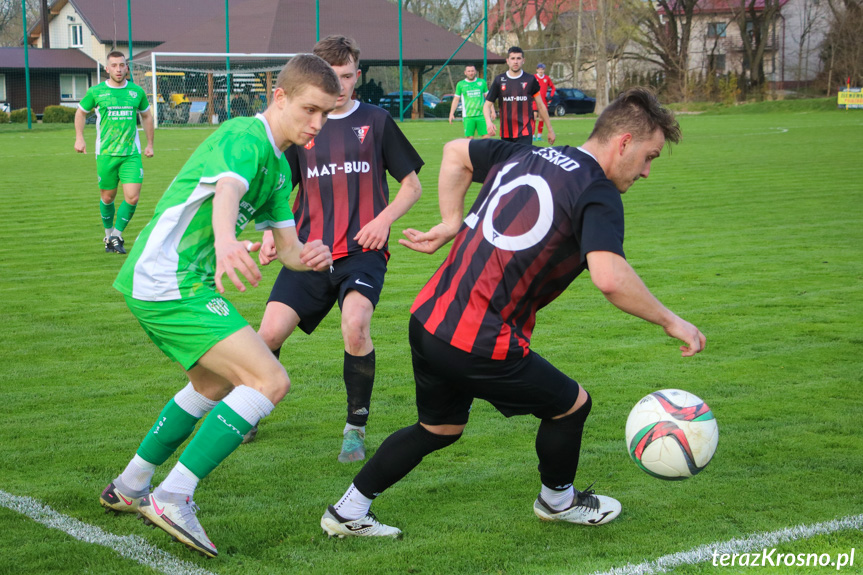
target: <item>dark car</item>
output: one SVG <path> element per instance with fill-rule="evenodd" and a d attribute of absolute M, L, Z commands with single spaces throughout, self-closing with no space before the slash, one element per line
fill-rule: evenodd
<path fill-rule="evenodd" d="M 595 98 L 586 96 L 582 91 L 572 88 L 558 88 L 555 94 L 548 104 L 548 110 L 551 115 L 558 116 L 563 116 L 567 114 L 588 114 L 594 112 L 596 102 Z"/>
<path fill-rule="evenodd" d="M 399 92 L 391 92 L 381 98 L 378 105 L 386 110 L 394 117 L 398 117 L 400 111 Z M 428 92 L 423 92 L 424 117 L 437 117 L 440 113 L 439 107 L 441 103 L 440 98 Z M 413 98 L 413 91 L 404 91 L 402 94 L 402 105 L 407 107 Z M 410 117 L 411 111 L 409 106 L 405 111 L 405 116 Z M 448 107 L 445 116 L 448 117 Z"/>

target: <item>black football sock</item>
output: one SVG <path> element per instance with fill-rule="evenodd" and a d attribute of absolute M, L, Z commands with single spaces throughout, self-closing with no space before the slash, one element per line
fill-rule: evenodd
<path fill-rule="evenodd" d="M 557 419 L 543 419 L 540 424 L 536 439 L 536 451 L 539 458 L 539 470 L 542 484 L 554 490 L 562 490 L 568 488 L 572 483 L 577 470 L 584 424 L 591 410 L 592 402 L 590 395 L 588 394 L 586 403 L 573 413 L 565 417 Z"/>
<path fill-rule="evenodd" d="M 432 433 L 417 423 L 393 433 L 383 442 L 375 454 L 354 479 L 354 485 L 365 496 L 372 499 L 400 480 L 419 464 L 426 455 L 455 443 L 462 435 L 439 435 Z"/>
<path fill-rule="evenodd" d="M 347 395 L 347 423 L 357 427 L 365 427 L 368 418 L 375 373 L 375 353 L 373 349 L 369 354 L 362 356 L 353 356 L 345 351 L 344 360 L 343 374 Z"/>

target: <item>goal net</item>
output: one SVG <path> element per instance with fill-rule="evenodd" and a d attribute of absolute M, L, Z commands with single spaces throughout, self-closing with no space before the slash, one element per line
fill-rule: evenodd
<path fill-rule="evenodd" d="M 226 53 L 220 54 L 198 53 L 153 52 L 149 56 L 149 62 L 137 60 L 133 75 L 135 83 L 146 90 L 153 110 L 156 126 L 202 124 L 217 124 L 233 117 L 253 115 L 264 110 L 269 102 L 278 73 L 289 59 L 297 54 L 252 54 Z"/>

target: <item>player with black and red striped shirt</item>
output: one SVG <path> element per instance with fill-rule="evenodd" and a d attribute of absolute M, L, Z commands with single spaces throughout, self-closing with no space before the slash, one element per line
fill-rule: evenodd
<path fill-rule="evenodd" d="M 298 192 L 293 210 L 299 236 L 308 240 L 320 239 L 333 253 L 334 265 L 329 273 L 301 275 L 283 267 L 274 285 L 259 332 L 277 356 L 283 343 L 297 326 L 309 335 L 338 301 L 342 318 L 341 326 L 345 347 L 343 375 L 347 393 L 347 416 L 339 462 L 361 461 L 365 456 L 364 440 L 375 373 L 375 352 L 370 333 L 370 322 L 381 293 L 387 268 L 390 226 L 410 209 L 420 196 L 421 187 L 417 174 L 424 162 L 387 112 L 379 107 L 350 99 L 359 76 L 359 49 L 354 40 L 341 36 L 329 36 L 316 44 L 313 51 L 334 67 L 343 87 L 336 108 L 319 134 L 304 147 L 290 147 L 286 154 Z M 401 184 L 391 203 L 387 182 L 387 172 Z M 266 237 L 259 257 L 265 266 L 273 253 Z"/>
<path fill-rule="evenodd" d="M 646 177 L 666 142 L 678 142 L 681 133 L 674 117 L 647 89 L 635 88 L 621 95 L 603 111 L 588 141 L 582 147 L 537 148 L 490 140 L 458 140 L 445 145 L 439 181 L 442 222 L 424 233 L 409 229 L 400 244 L 430 254 L 454 238 L 448 257 L 416 298 L 409 327 L 419 422 L 391 434 L 360 472 L 344 496 L 326 511 L 320 523 L 327 534 L 341 536 L 400 536 L 401 530 L 380 523 L 369 510 L 373 499 L 409 473 L 426 455 L 457 442 L 466 425 L 474 398 L 487 400 L 505 416 L 531 414 L 541 420 L 535 441 L 542 489 L 533 506 L 539 519 L 600 526 L 616 518 L 622 507 L 614 498 L 572 488 L 577 469 L 583 428 L 592 404 L 590 394 L 529 347 L 536 311 L 551 302 L 588 266 L 593 283 L 617 308 L 663 327 L 668 335 L 683 341 L 682 356 L 693 356 L 705 347 L 705 336 L 693 325 L 668 310 L 650 292 L 626 260 L 623 253 L 624 217 L 620 196 L 640 177 Z M 465 194 L 472 181 L 485 183 L 467 217 L 463 218 Z"/>
<path fill-rule="evenodd" d="M 531 145 L 533 141 L 534 120 L 533 113 L 534 107 L 548 127 L 548 142 L 553 145 L 556 136 L 550 122 L 547 109 L 541 97 L 539 83 L 534 75 L 523 72 L 524 56 L 523 51 L 520 47 L 514 46 L 508 49 L 507 62 L 508 70 L 494 78 L 487 94 L 483 110 L 488 131 L 491 136 L 497 135 L 494 125 L 494 102 L 498 101 L 500 112 L 500 135 L 502 140 Z"/>

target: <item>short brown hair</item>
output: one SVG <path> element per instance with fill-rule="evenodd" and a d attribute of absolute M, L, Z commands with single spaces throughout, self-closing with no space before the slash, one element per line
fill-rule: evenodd
<path fill-rule="evenodd" d="M 624 133 L 630 133 L 638 140 L 645 140 L 650 138 L 658 128 L 663 132 L 666 142 L 671 143 L 679 143 L 681 136 L 680 127 L 672 112 L 661 105 L 655 95 L 649 88 L 641 87 L 634 87 L 622 93 L 602 111 L 589 138 L 604 143 L 616 135 Z"/>
<path fill-rule="evenodd" d="M 354 39 L 339 35 L 330 35 L 317 42 L 313 48 L 313 53 L 326 61 L 332 66 L 345 66 L 352 62 L 359 68 L 360 48 Z"/>
<path fill-rule="evenodd" d="M 122 58 L 125 60 L 124 61 L 128 59 L 126 57 L 122 52 L 118 51 L 114 50 L 114 51 L 109 52 L 106 57 L 106 64 L 112 58 Z"/>
<path fill-rule="evenodd" d="M 309 85 L 313 86 L 330 95 L 338 96 L 342 90 L 339 80 L 331 66 L 321 58 L 313 54 L 301 54 L 292 58 L 283 68 L 278 75 L 276 83 L 276 88 L 282 88 L 289 99 L 299 93 Z"/>

